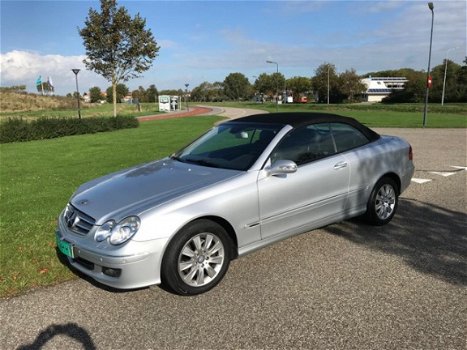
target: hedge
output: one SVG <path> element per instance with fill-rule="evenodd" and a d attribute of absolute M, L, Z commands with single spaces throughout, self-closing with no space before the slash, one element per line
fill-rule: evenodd
<path fill-rule="evenodd" d="M 100 117 L 79 119 L 73 118 L 40 118 L 36 120 L 30 121 L 20 118 L 10 118 L 0 124 L 0 143 L 21 142 L 35 140 L 48 139 L 66 136 L 118 130 L 119 129 L 134 128 L 138 127 L 139 123 L 135 117 L 120 117 Z"/>

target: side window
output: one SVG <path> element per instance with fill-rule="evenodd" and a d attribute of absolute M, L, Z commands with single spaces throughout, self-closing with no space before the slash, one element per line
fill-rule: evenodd
<path fill-rule="evenodd" d="M 273 152 L 271 156 L 271 161 L 273 162 L 279 160 L 292 160 L 298 165 L 305 164 L 328 156 L 336 153 L 335 146 L 332 138 L 330 126 L 327 122 L 323 124 L 314 124 L 298 128 L 286 135 Z"/>
<path fill-rule="evenodd" d="M 342 152 L 367 144 L 369 141 L 366 136 L 356 129 L 350 125 L 341 123 L 332 123 L 331 125 L 332 131 L 336 146 L 338 152 Z"/>

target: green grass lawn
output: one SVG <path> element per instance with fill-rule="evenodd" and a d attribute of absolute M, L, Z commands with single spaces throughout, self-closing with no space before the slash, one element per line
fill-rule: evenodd
<path fill-rule="evenodd" d="M 352 117 L 370 127 L 422 127 L 423 113 L 423 104 L 398 104 L 394 105 L 378 104 L 333 104 L 329 105 L 321 104 L 288 104 L 286 105 L 278 105 L 278 112 L 315 112 L 332 113 Z M 463 128 L 467 127 L 467 104 L 447 104 L 444 106 L 437 104 L 430 104 L 427 116 L 427 127 L 434 128 Z M 222 103 L 212 103 L 208 105 L 219 106 L 260 109 L 270 112 L 276 112 L 276 105 L 272 103 L 259 104 L 248 102 L 224 102 Z"/>
<path fill-rule="evenodd" d="M 49 285 L 71 279 L 74 275 L 58 261 L 55 251 L 54 235 L 57 217 L 66 204 L 70 196 L 79 185 L 88 180 L 108 173 L 140 163 L 164 157 L 175 151 L 212 126 L 220 118 L 210 116 L 185 119 L 164 120 L 142 123 L 139 128 L 89 135 L 73 136 L 50 140 L 5 144 L 0 145 L 0 285 L 0 296 L 4 297 L 17 294 L 37 286 Z"/>
<path fill-rule="evenodd" d="M 42 117 L 78 117 L 78 112 L 76 108 L 74 109 L 47 109 L 36 111 L 0 112 L 0 120 L 14 117 L 19 118 L 34 119 Z M 136 105 L 122 103 L 117 105 L 117 114 L 121 116 L 142 116 L 159 114 L 159 108 L 157 103 L 141 103 L 141 112 L 138 112 Z M 81 115 L 83 118 L 92 117 L 113 116 L 113 105 L 108 103 L 102 104 L 101 105 L 95 104 L 91 105 L 82 103 Z"/>

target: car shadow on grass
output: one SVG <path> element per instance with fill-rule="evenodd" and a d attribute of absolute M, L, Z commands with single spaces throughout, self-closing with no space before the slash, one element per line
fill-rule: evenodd
<path fill-rule="evenodd" d="M 379 227 L 365 225 L 360 218 L 343 222 L 339 224 L 326 227 L 325 231 L 349 240 L 357 244 L 363 245 L 371 249 L 398 256 L 408 265 L 418 271 L 435 277 L 451 284 L 463 286 L 467 285 L 467 214 L 453 211 L 438 206 L 409 199 L 400 198 L 398 210 L 394 218 L 388 225 Z"/>

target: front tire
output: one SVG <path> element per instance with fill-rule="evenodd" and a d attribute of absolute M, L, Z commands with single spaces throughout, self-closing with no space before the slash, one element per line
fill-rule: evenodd
<path fill-rule="evenodd" d="M 210 220 L 201 219 L 189 224 L 176 234 L 167 248 L 162 262 L 161 275 L 163 285 L 167 287 L 176 294 L 185 295 L 194 295 L 206 292 L 216 286 L 223 278 L 228 268 L 231 257 L 231 249 L 232 245 L 230 237 L 222 226 Z"/>
<path fill-rule="evenodd" d="M 372 225 L 381 226 L 390 222 L 395 214 L 398 206 L 398 187 L 394 180 L 385 176 L 379 180 L 375 186 L 370 196 L 367 206 L 367 211 L 364 216 L 367 221 Z"/>

